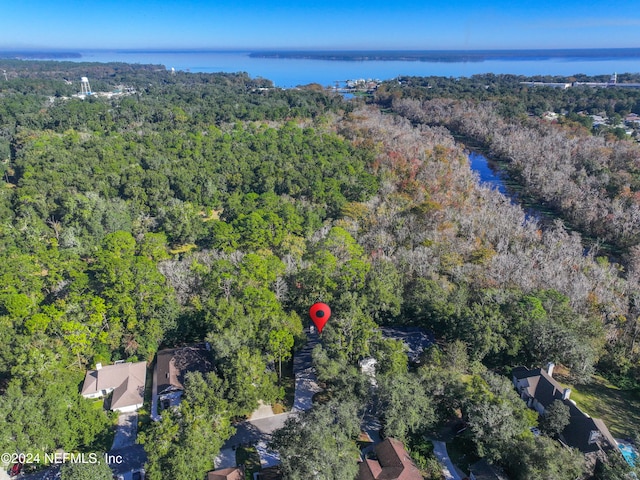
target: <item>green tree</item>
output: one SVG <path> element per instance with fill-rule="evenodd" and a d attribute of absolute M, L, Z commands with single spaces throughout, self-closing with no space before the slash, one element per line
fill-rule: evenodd
<path fill-rule="evenodd" d="M 81 375 L 76 372 L 71 372 L 59 368 L 49 374 L 53 377 L 35 377 L 24 381 L 21 386 L 16 378 L 10 382 L 5 392 L 0 398 L 0 424 L 3 434 L 0 438 L 0 447 L 8 451 L 17 449 L 23 452 L 43 455 L 62 447 L 67 452 L 89 449 L 101 434 L 105 432 L 111 423 L 109 418 L 104 410 L 94 408 L 92 402 L 81 397 L 77 390 Z"/>
<path fill-rule="evenodd" d="M 282 394 L 276 387 L 276 374 L 267 372 L 265 360 L 260 354 L 243 345 L 223 369 L 228 388 L 227 396 L 240 414 L 247 414 L 257 408 L 259 400 L 263 400 L 267 403 L 271 403 Z"/>
<path fill-rule="evenodd" d="M 313 409 L 288 419 L 284 427 L 274 433 L 271 446 L 279 453 L 284 474 L 290 480 L 307 480 L 313 478 L 322 478 L 328 480 L 354 480 L 358 469 L 359 450 L 355 442 L 360 430 L 360 419 L 356 405 L 353 401 L 332 401 L 326 404 L 317 405 Z"/>
<path fill-rule="evenodd" d="M 407 347 L 403 341 L 389 338 L 382 338 L 375 343 L 373 350 L 373 354 L 377 361 L 376 372 L 382 375 L 386 375 L 403 374 L 407 372 L 408 364 Z"/>
<path fill-rule="evenodd" d="M 377 411 L 382 418 L 386 435 L 405 441 L 412 435 L 421 435 L 434 424 L 435 420 L 434 406 L 430 394 L 415 374 L 406 372 L 382 376 L 378 380 L 379 390 L 378 394 L 379 402 Z"/>
<path fill-rule="evenodd" d="M 577 449 L 567 448 L 561 445 L 556 441 L 544 436 L 538 437 L 527 437 L 516 440 L 509 445 L 505 457 L 505 462 L 509 475 L 516 480 L 574 480 L 578 478 L 582 478 L 585 473 L 585 457 Z"/>
<path fill-rule="evenodd" d="M 399 273 L 394 264 L 388 260 L 377 260 L 373 264 L 367 275 L 367 295 L 374 320 L 379 323 L 385 322 L 395 318 L 400 314 L 403 298 L 403 290 L 404 286 Z"/>
<path fill-rule="evenodd" d="M 477 375 L 473 376 L 466 397 L 466 409 L 470 431 L 480 456 L 486 457 L 492 461 L 501 461 L 508 452 L 508 447 L 521 436 L 532 436 L 529 430 L 536 422 L 536 413 L 526 407 L 513 389 L 511 383 L 505 378 L 486 371 L 481 377 Z"/>
<path fill-rule="evenodd" d="M 598 461 L 593 476 L 594 480 L 627 480 L 630 478 L 637 478 L 637 476 L 640 472 L 640 465 L 638 465 L 636 460 L 636 467 L 631 467 L 625 460 L 619 452 L 612 450 L 614 451 L 609 451 L 604 461 Z"/>
<path fill-rule="evenodd" d="M 91 270 L 94 274 L 95 286 L 107 306 L 106 319 L 111 349 L 121 348 L 126 357 L 137 353 L 146 355 L 155 351 L 165 331 L 173 327 L 178 308 L 172 290 L 167 284 L 166 280 L 158 270 L 155 263 L 146 256 L 136 255 L 136 241 L 129 232 L 116 232 L 105 237 L 102 250 L 98 252 L 96 261 Z"/>
<path fill-rule="evenodd" d="M 542 431 L 548 435 L 555 438 L 563 431 L 570 421 L 570 408 L 561 401 L 556 398 L 540 417 L 540 421 L 539 424 Z"/>
<path fill-rule="evenodd" d="M 224 443 L 233 433 L 230 420 L 232 414 L 229 404 L 224 398 L 223 382 L 212 373 L 205 376 L 198 372 L 188 374 L 185 383 L 185 391 L 181 404 L 175 409 L 164 410 L 161 421 L 153 424 L 147 432 L 140 435 L 140 439 L 148 455 L 147 476 L 150 480 L 162 480 L 166 478 L 203 478 L 208 470 L 212 469 L 214 459 Z M 190 458 L 194 454 L 198 458 Z"/>
<path fill-rule="evenodd" d="M 361 359 L 371 355 L 371 349 L 382 338 L 378 327 L 370 317 L 363 311 L 364 298 L 356 293 L 348 291 L 341 295 L 332 305 L 334 313 L 324 329 L 322 336 L 323 343 L 330 356 L 336 359 L 341 359 L 354 365 Z"/>
<path fill-rule="evenodd" d="M 67 463 L 63 464 L 60 470 L 60 480 L 112 480 L 113 474 L 108 465 L 102 461 L 94 463 Z"/>
<path fill-rule="evenodd" d="M 282 361 L 291 358 L 291 353 L 294 343 L 294 336 L 289 330 L 275 330 L 269 333 L 269 347 L 272 357 L 278 360 L 278 377 L 280 382 L 282 376 Z"/>

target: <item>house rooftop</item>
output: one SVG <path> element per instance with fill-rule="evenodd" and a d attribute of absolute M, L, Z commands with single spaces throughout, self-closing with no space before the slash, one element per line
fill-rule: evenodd
<path fill-rule="evenodd" d="M 389 338 L 402 341 L 407 348 L 407 357 L 413 362 L 418 361 L 425 350 L 427 350 L 434 342 L 433 338 L 423 329 L 418 327 L 401 327 L 382 327 L 381 331 L 384 338 Z"/>
<path fill-rule="evenodd" d="M 226 468 L 208 472 L 207 476 L 207 480 L 245 480 L 245 475 L 243 467 L 234 467 L 232 468 Z"/>
<path fill-rule="evenodd" d="M 525 398 L 534 399 L 546 409 L 556 400 L 560 401 L 570 409 L 570 422 L 561 434 L 560 439 L 567 445 L 578 449 L 584 453 L 594 452 L 600 449 L 616 448 L 617 443 L 602 420 L 591 417 L 579 409 L 578 405 L 563 394 L 567 389 L 562 386 L 545 370 L 540 368 L 529 370 L 523 367 L 513 368 L 512 375 L 520 387 L 519 394 Z"/>
<path fill-rule="evenodd" d="M 160 394 L 176 391 L 184 390 L 184 382 L 186 374 L 190 372 L 196 372 L 206 373 L 212 371 L 213 367 L 210 353 L 204 344 L 164 350 L 157 353 L 157 393 Z"/>
<path fill-rule="evenodd" d="M 110 365 L 93 370 L 89 370 L 86 374 L 81 393 L 84 396 L 90 396 L 100 392 L 114 391 L 111 402 L 111 409 L 116 410 L 142 404 L 143 400 L 146 381 L 146 362 L 141 362 L 133 363 L 127 362 Z"/>
<path fill-rule="evenodd" d="M 375 447 L 375 452 L 377 456 L 377 460 L 367 459 L 360 463 L 357 480 L 422 480 L 422 476 L 403 446 L 402 442 L 389 437 Z"/>

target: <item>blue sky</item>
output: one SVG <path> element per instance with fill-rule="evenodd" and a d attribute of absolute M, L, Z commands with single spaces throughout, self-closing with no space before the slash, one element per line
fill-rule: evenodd
<path fill-rule="evenodd" d="M 302 49 L 468 49 L 640 47 L 640 4 L 638 0 L 594 1 L 589 0 L 483 1 L 381 0 L 312 1 L 172 0 L 113 0 L 108 2 L 72 0 L 3 0 L 0 9 L 0 49 L 29 48 L 94 49 L 98 48 L 139 49 L 248 49 L 271 48 Z"/>

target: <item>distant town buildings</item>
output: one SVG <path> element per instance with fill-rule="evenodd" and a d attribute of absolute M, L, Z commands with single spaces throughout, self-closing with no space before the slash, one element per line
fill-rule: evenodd
<path fill-rule="evenodd" d="M 91 96 L 111 98 L 112 96 L 128 95 L 136 93 L 135 89 L 121 85 L 116 87 L 112 91 L 108 92 L 94 92 L 92 91 L 88 77 L 81 77 L 80 86 L 80 92 L 71 96 L 76 97 L 74 98 L 84 99 Z M 66 80 L 65 82 L 71 83 Z"/>
<path fill-rule="evenodd" d="M 608 82 L 552 82 L 528 81 L 520 82 L 521 85 L 534 87 L 538 86 L 555 88 L 566 89 L 573 87 L 584 86 L 602 88 L 640 88 L 640 83 L 617 83 L 617 74 L 613 73 Z"/>

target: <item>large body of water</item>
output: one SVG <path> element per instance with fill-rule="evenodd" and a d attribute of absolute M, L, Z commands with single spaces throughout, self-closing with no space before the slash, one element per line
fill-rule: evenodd
<path fill-rule="evenodd" d="M 114 51 L 83 51 L 80 58 L 73 58 L 72 61 L 119 62 L 162 65 L 168 69 L 196 72 L 246 72 L 252 77 L 262 77 L 273 81 L 276 86 L 286 88 L 313 83 L 318 83 L 324 86 L 333 86 L 335 82 L 362 78 L 386 80 L 402 76 L 427 76 L 468 77 L 475 74 L 491 73 L 500 74 L 504 73 L 526 75 L 555 75 L 568 76 L 580 73 L 588 75 L 609 75 L 613 73 L 640 73 L 640 51 L 634 50 L 618 50 L 611 54 L 596 51 L 591 55 L 569 53 L 562 55 L 519 55 L 513 52 L 506 56 L 489 56 L 469 61 L 463 56 L 449 58 L 445 61 L 383 60 L 334 60 L 284 57 L 268 58 L 252 56 L 250 52 L 227 52 L 205 51 L 188 52 Z"/>

